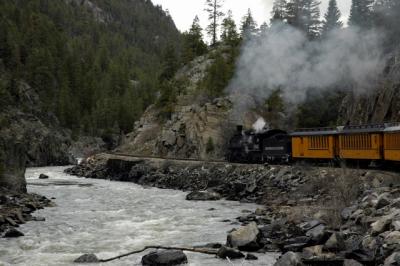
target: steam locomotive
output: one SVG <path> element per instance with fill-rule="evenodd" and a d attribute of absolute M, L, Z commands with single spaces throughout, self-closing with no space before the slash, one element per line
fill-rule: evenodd
<path fill-rule="evenodd" d="M 294 160 L 312 160 L 336 162 L 356 161 L 365 163 L 376 162 L 382 163 L 393 162 L 400 162 L 400 123 L 386 123 L 382 124 L 351 125 L 328 128 L 320 128 L 302 129 L 289 133 L 279 129 L 255 131 L 256 130 L 249 130 L 245 131 L 242 126 L 238 126 L 236 132 L 229 142 L 228 149 L 227 160 L 231 162 L 248 163 L 259 163 L 268 162 L 287 163 Z"/>
<path fill-rule="evenodd" d="M 254 130 L 243 130 L 243 126 L 237 126 L 237 130 L 229 142 L 227 159 L 231 162 L 246 163 L 276 162 L 287 163 L 291 157 L 291 140 L 289 134 L 285 131 L 277 129 L 269 130 L 261 130 L 259 133 Z"/>

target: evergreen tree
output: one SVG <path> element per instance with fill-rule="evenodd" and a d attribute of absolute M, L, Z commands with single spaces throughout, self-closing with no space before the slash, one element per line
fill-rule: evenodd
<path fill-rule="evenodd" d="M 375 0 L 352 0 L 352 2 L 349 20 L 349 25 L 353 26 L 357 26 L 361 28 L 367 28 L 371 26 L 372 24 L 372 5 L 374 1 Z"/>
<path fill-rule="evenodd" d="M 272 16 L 271 20 L 271 24 L 275 23 L 276 22 L 284 22 L 287 16 L 286 13 L 287 1 L 285 0 L 275 0 L 273 4 Z"/>
<path fill-rule="evenodd" d="M 265 22 L 261 24 L 260 27 L 259 32 L 260 36 L 265 36 L 267 34 L 268 28 L 268 24 Z"/>
<path fill-rule="evenodd" d="M 250 9 L 249 8 L 247 14 L 243 17 L 242 21 L 241 30 L 241 35 L 244 40 L 249 39 L 253 36 L 257 34 L 257 24 L 254 19 L 253 17 Z"/>
<path fill-rule="evenodd" d="M 341 17 L 341 13 L 339 9 L 338 10 L 337 1 L 335 0 L 330 0 L 328 9 L 326 15 L 325 13 L 322 29 L 322 35 L 324 35 L 328 34 L 332 30 L 341 28 L 344 24 L 340 21 Z"/>
<path fill-rule="evenodd" d="M 223 42 L 232 46 L 236 46 L 239 42 L 239 35 L 237 31 L 237 27 L 235 22 L 233 18 L 232 12 L 233 11 L 229 10 L 227 15 L 224 19 L 222 23 L 222 30 L 221 39 Z"/>
<path fill-rule="evenodd" d="M 316 0 L 290 0 L 286 6 L 286 19 L 289 24 L 297 28 L 302 31 L 307 35 L 309 39 L 315 39 L 319 35 L 320 29 L 320 12 L 319 7 L 320 3 Z"/>
<path fill-rule="evenodd" d="M 183 34 L 183 62 L 186 63 L 191 61 L 196 57 L 204 54 L 207 50 L 207 46 L 203 40 L 203 38 L 202 29 L 200 25 L 198 16 L 196 16 L 189 31 Z"/>
<path fill-rule="evenodd" d="M 207 28 L 207 33 L 211 36 L 212 40 L 211 46 L 212 45 L 213 46 L 216 44 L 217 40 L 217 34 L 220 20 L 224 15 L 225 14 L 221 11 L 222 5 L 224 0 L 206 0 L 206 7 L 205 11 L 209 12 L 208 13 L 208 18 L 210 22 L 209 26 Z"/>

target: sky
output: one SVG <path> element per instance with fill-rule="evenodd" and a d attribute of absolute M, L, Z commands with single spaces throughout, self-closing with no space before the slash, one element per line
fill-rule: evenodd
<path fill-rule="evenodd" d="M 152 0 L 153 3 L 162 6 L 164 10 L 168 9 L 178 28 L 182 32 L 189 29 L 195 16 L 199 16 L 202 27 L 205 28 L 208 23 L 207 19 L 207 15 L 204 10 L 205 6 L 205 0 Z M 240 24 L 241 18 L 246 14 L 248 9 L 250 8 L 254 17 L 259 25 L 266 21 L 268 23 L 271 16 L 272 7 L 274 0 L 224 0 L 224 11 L 231 9 L 238 26 Z M 342 13 L 342 20 L 346 22 L 349 14 L 351 2 L 350 0 L 337 0 L 340 9 Z M 326 11 L 329 0 L 321 0 L 321 17 Z"/>

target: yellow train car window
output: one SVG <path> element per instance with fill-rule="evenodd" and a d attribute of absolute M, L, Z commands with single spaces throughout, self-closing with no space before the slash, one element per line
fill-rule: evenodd
<path fill-rule="evenodd" d="M 329 149 L 329 144 L 328 137 L 326 136 L 310 136 L 309 139 L 308 148 L 311 150 L 324 150 Z"/>

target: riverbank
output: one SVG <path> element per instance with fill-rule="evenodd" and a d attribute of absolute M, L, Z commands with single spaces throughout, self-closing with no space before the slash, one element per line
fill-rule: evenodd
<path fill-rule="evenodd" d="M 365 265 L 395 265 L 390 262 L 396 260 L 400 245 L 400 206 L 399 202 L 400 190 L 400 179 L 397 173 L 373 170 L 342 169 L 322 167 L 247 165 L 205 162 L 180 161 L 125 157 L 101 154 L 91 158 L 86 162 L 67 171 L 72 174 L 93 178 L 132 182 L 146 186 L 175 189 L 186 191 L 202 191 L 199 199 L 219 199 L 218 195 L 229 200 L 261 203 L 266 207 L 237 218 L 243 227 L 238 229 L 239 233 L 228 236 L 227 244 L 240 250 L 261 252 L 270 251 L 279 251 L 286 254 L 282 257 L 283 262 L 277 265 L 290 265 L 288 261 L 298 261 L 312 265 L 338 265 L 357 261 Z M 255 229 L 253 222 L 257 225 Z"/>
<path fill-rule="evenodd" d="M 0 235 L 7 238 L 24 236 L 22 235 L 24 234 L 16 229 L 19 225 L 24 224 L 29 221 L 43 221 L 46 219 L 42 217 L 36 217 L 31 214 L 35 211 L 47 207 L 53 206 L 53 203 L 48 199 L 46 197 L 35 194 L 24 193 L 20 193 L 12 191 L 2 188 L 0 188 Z"/>

